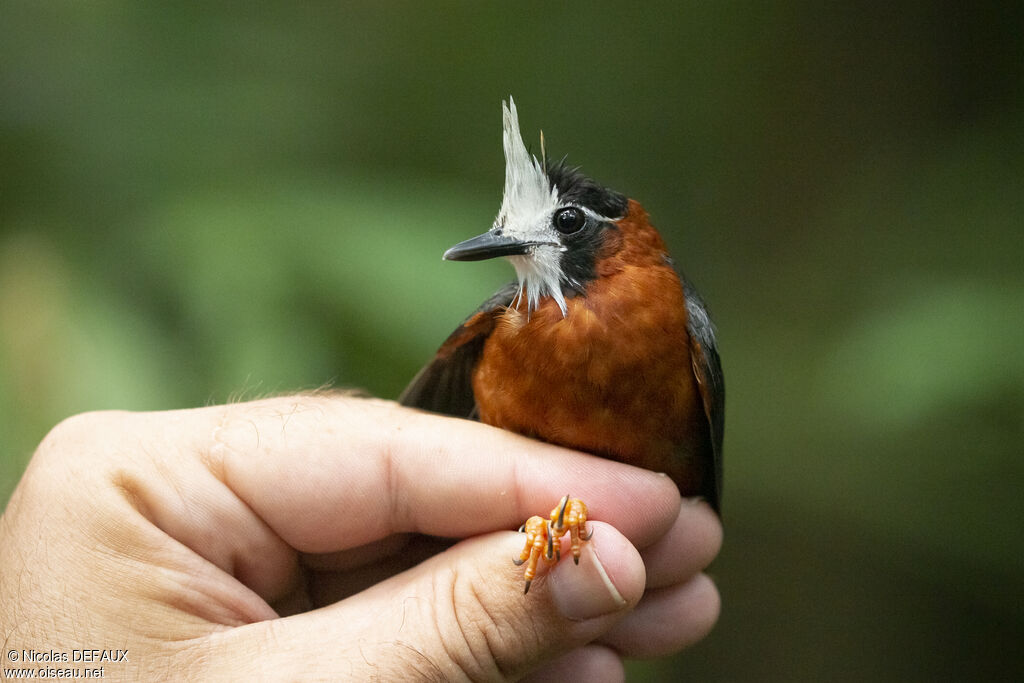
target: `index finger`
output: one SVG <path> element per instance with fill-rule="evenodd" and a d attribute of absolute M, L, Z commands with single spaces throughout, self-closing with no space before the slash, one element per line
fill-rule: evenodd
<path fill-rule="evenodd" d="M 451 537 L 462 537 L 517 526 L 531 514 L 545 514 L 567 492 L 588 502 L 591 517 L 612 524 L 641 549 L 662 535 L 675 519 L 681 501 L 675 485 L 666 476 L 540 442 L 476 422 L 428 414 L 385 401 L 316 394 L 306 394 L 205 409 L 215 421 L 209 453 L 219 464 L 226 485 L 288 544 L 302 552 L 331 552 L 359 546 L 398 532 L 414 532 Z"/>

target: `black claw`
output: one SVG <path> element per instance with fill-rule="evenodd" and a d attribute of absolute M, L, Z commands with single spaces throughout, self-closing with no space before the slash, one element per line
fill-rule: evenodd
<path fill-rule="evenodd" d="M 519 527 L 518 532 L 521 533 L 525 532 L 525 523 Z"/>
<path fill-rule="evenodd" d="M 547 536 L 547 547 L 546 551 L 545 558 L 549 560 L 553 557 L 554 553 L 553 544 L 553 535 L 549 527 L 549 532 Z"/>
<path fill-rule="evenodd" d="M 531 580 L 527 580 L 525 583 L 524 595 L 528 593 L 532 582 Z"/>
<path fill-rule="evenodd" d="M 524 560 L 517 558 L 513 558 L 513 564 L 516 566 L 521 566 L 524 562 Z"/>
<path fill-rule="evenodd" d="M 593 529 L 591 528 L 590 527 L 589 532 L 586 536 L 581 536 L 581 540 L 585 541 L 589 541 L 592 538 L 593 534 Z"/>
<path fill-rule="evenodd" d="M 562 499 L 557 520 L 555 527 L 556 530 L 561 531 L 564 529 L 564 517 L 566 508 L 569 502 L 569 494 L 565 494 L 567 495 Z"/>
<path fill-rule="evenodd" d="M 579 557 L 574 555 L 574 562 L 577 566 L 579 563 Z"/>

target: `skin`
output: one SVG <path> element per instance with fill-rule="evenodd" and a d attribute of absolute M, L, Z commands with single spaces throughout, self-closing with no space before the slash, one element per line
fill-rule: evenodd
<path fill-rule="evenodd" d="M 10 650 L 128 649 L 128 662 L 105 664 L 106 680 L 181 678 L 208 680 L 372 679 L 535 680 L 622 681 L 622 658 L 674 653 L 706 635 L 719 616 L 719 595 L 704 570 L 722 543 L 720 521 L 705 503 L 683 499 L 666 476 L 527 439 L 483 424 L 421 413 L 383 401 L 326 395 L 301 395 L 192 410 L 154 413 L 103 412 L 80 415 L 59 424 L 40 445 L 0 521 L 0 626 L 5 668 Z M 588 501 L 593 535 L 576 567 L 565 543 L 560 564 L 542 572 L 524 597 L 521 573 L 510 560 L 521 551 L 524 537 L 512 531 L 538 509 L 546 509 L 568 491 Z M 442 546 L 421 534 L 464 540 Z"/>

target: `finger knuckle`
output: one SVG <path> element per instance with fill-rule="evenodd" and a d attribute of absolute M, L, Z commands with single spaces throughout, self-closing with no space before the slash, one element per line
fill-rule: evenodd
<path fill-rule="evenodd" d="M 51 429 L 41 442 L 36 451 L 36 459 L 49 459 L 57 457 L 65 457 L 92 451 L 97 440 L 102 439 L 101 434 L 115 434 L 119 431 L 111 429 L 114 424 L 122 421 L 124 413 L 113 411 L 96 411 L 78 414 L 64 419 Z"/>

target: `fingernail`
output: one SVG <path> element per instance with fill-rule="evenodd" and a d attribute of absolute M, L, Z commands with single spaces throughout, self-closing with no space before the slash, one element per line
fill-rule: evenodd
<path fill-rule="evenodd" d="M 583 621 L 619 611 L 627 606 L 627 602 L 614 585 L 601 563 L 590 542 L 583 546 L 579 565 L 567 561 L 561 562 L 552 570 L 549 581 L 553 602 L 560 613 L 567 618 L 576 621 Z"/>

